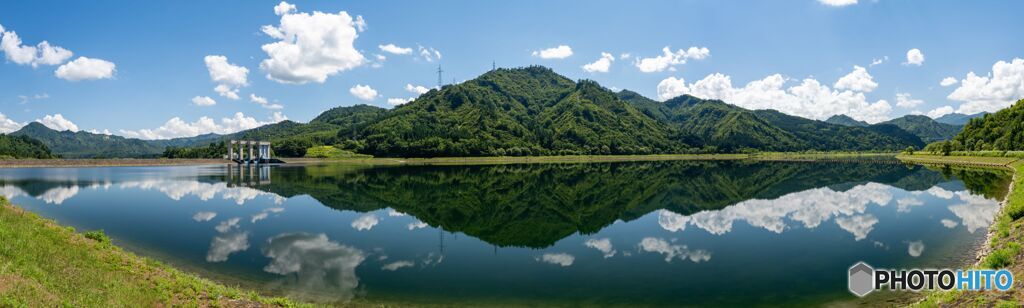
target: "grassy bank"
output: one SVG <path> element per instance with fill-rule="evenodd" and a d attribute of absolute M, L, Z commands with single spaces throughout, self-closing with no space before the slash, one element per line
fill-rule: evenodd
<path fill-rule="evenodd" d="M 0 196 L 0 307 L 53 307 L 57 306 L 80 307 L 144 307 L 167 306 L 217 306 L 240 307 L 267 306 L 296 306 L 288 299 L 263 297 L 256 294 L 225 286 L 181 272 L 153 260 L 142 258 L 113 246 L 102 232 L 79 233 L 16 207 Z"/>
<path fill-rule="evenodd" d="M 979 260 L 974 266 L 980 268 L 1009 268 L 1017 280 L 1024 278 L 1024 250 L 1021 246 L 1024 241 L 1024 160 L 1013 157 L 952 156 L 910 155 L 899 155 L 899 159 L 911 162 L 933 164 L 951 164 L 1010 169 L 1015 172 L 1010 191 L 1003 202 L 1002 207 L 989 231 L 988 241 L 979 254 Z M 923 307 L 970 306 L 992 307 L 1020 307 L 1024 298 L 1024 290 L 1018 280 L 1009 292 L 961 292 L 957 291 L 943 292 L 932 292 L 916 306 Z"/>

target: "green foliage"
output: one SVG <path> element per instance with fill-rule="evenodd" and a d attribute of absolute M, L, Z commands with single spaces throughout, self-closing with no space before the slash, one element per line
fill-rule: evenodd
<path fill-rule="evenodd" d="M 211 143 L 205 147 L 167 147 L 163 153 L 163 157 L 168 158 L 187 158 L 194 159 L 205 158 L 212 159 L 223 158 L 227 153 L 226 142 L 221 142 Z"/>
<path fill-rule="evenodd" d="M 1000 269 L 1012 265 L 1017 256 L 1020 252 L 1021 247 L 1019 243 L 1011 242 L 1004 247 L 990 252 L 983 261 L 981 265 L 982 267 L 990 269 Z"/>
<path fill-rule="evenodd" d="M 305 154 L 305 157 L 310 158 L 370 158 L 373 157 L 369 155 L 357 154 L 352 152 L 339 149 L 333 146 L 316 146 L 308 149 Z"/>
<path fill-rule="evenodd" d="M 1010 107 L 999 111 L 993 114 L 987 114 L 982 117 L 971 119 L 959 134 L 953 138 L 952 150 L 959 151 L 971 151 L 1002 150 L 1017 151 L 1024 150 L 1024 99 Z"/>
<path fill-rule="evenodd" d="M 912 156 L 916 150 L 913 146 L 909 146 L 902 152 Z"/>
<path fill-rule="evenodd" d="M 110 244 L 111 242 L 110 238 L 107 236 L 103 230 L 96 230 L 90 231 L 82 234 L 87 238 L 95 241 L 102 244 Z"/>
<path fill-rule="evenodd" d="M 869 126 L 870 124 L 866 122 L 856 120 L 846 115 L 841 114 L 835 115 L 824 121 L 827 123 L 846 126 L 863 127 Z"/>
<path fill-rule="evenodd" d="M 9 158 L 36 158 L 43 159 L 56 157 L 45 144 L 40 141 L 27 136 L 20 136 L 0 134 L 0 157 Z"/>
<path fill-rule="evenodd" d="M 95 134 L 83 131 L 74 132 L 70 131 L 57 131 L 49 128 L 37 122 L 32 122 L 21 129 L 10 134 L 14 136 L 27 136 L 40 141 L 61 157 L 70 158 L 111 158 L 130 157 L 143 158 L 161 156 L 167 147 L 182 147 L 203 144 L 216 140 L 220 136 L 211 134 L 187 138 L 179 138 L 167 140 L 144 140 L 127 138 L 111 135 Z"/>
<path fill-rule="evenodd" d="M 902 117 L 893 119 L 882 123 L 883 124 L 892 124 L 897 126 L 904 130 L 917 136 L 924 142 L 929 142 L 952 139 L 964 127 L 960 125 L 952 125 L 938 122 L 926 116 L 920 115 L 907 115 Z"/>
<path fill-rule="evenodd" d="M 982 112 L 978 113 L 969 115 L 957 113 L 953 113 L 945 115 L 935 119 L 937 122 L 942 123 L 954 125 L 963 126 L 967 124 L 971 119 L 976 118 L 982 117 L 987 114 L 990 114 L 987 112 Z"/>

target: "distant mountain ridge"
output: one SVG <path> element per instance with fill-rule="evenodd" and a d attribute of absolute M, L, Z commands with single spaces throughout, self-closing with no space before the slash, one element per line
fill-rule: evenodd
<path fill-rule="evenodd" d="M 471 80 L 431 90 L 410 102 L 390 110 L 367 105 L 339 107 L 325 111 L 308 123 L 284 121 L 227 135 L 208 135 L 167 140 L 143 140 L 81 132 L 58 132 L 35 122 L 12 134 L 28 136 L 39 140 L 58 154 L 71 158 L 100 157 L 157 157 L 170 147 L 177 157 L 220 157 L 226 139 L 256 139 L 274 142 L 275 155 L 290 157 L 304 155 L 307 148 L 320 145 L 332 145 L 358 153 L 396 157 L 627 154 L 762 151 L 893 151 L 924 146 L 922 138 L 899 127 L 901 123 L 847 126 L 787 115 L 773 110 L 749 110 L 717 100 L 707 100 L 686 95 L 658 102 L 631 91 L 614 92 L 591 80 L 573 81 L 544 66 L 493 70 Z"/>
<path fill-rule="evenodd" d="M 927 143 L 944 140 L 949 140 L 962 130 L 963 125 L 953 125 L 939 122 L 927 116 L 919 115 L 905 115 L 905 116 L 882 122 L 882 124 L 893 124 L 917 136 Z"/>
<path fill-rule="evenodd" d="M 953 113 L 945 115 L 935 119 L 937 122 L 942 123 L 962 126 L 967 124 L 971 119 L 979 118 L 991 113 L 985 112 L 981 112 L 974 114 L 969 115 L 958 113 Z"/>

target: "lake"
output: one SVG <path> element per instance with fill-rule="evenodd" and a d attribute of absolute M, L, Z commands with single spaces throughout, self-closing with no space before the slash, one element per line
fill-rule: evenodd
<path fill-rule="evenodd" d="M 602 163 L 433 166 L 287 165 L 260 168 L 220 166 L 0 169 L 0 193 L 24 208 L 82 231 L 102 229 L 121 247 L 218 281 L 321 303 L 363 302 L 542 305 L 677 305 L 722 306 L 827 304 L 893 296 L 880 291 L 858 300 L 846 288 L 846 270 L 858 260 L 883 268 L 956 268 L 973 261 L 976 247 L 982 242 L 1009 184 L 1010 173 L 851 160 L 843 162 L 671 161 Z"/>

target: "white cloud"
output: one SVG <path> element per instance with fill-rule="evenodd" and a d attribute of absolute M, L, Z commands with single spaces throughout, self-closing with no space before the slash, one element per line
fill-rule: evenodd
<path fill-rule="evenodd" d="M 84 57 L 80 57 L 75 60 L 62 65 L 55 71 L 55 75 L 59 78 L 71 81 L 89 80 L 98 79 L 105 79 L 112 78 L 116 70 L 116 64 L 105 60 Z"/>
<path fill-rule="evenodd" d="M 594 62 L 583 65 L 582 69 L 587 72 L 592 73 L 598 72 L 602 73 L 606 73 L 609 71 L 611 63 L 616 59 L 611 53 L 602 52 L 600 58 Z"/>
<path fill-rule="evenodd" d="M 948 114 L 952 114 L 954 111 L 953 107 L 949 106 L 943 106 L 934 109 L 928 112 L 927 113 L 926 115 L 934 119 Z"/>
<path fill-rule="evenodd" d="M 405 104 L 415 99 L 412 98 L 388 98 L 386 102 L 390 105 L 396 106 Z"/>
<path fill-rule="evenodd" d="M 921 256 L 922 253 L 925 248 L 923 241 L 912 241 L 914 242 L 909 242 L 908 247 L 908 254 L 913 257 L 917 257 Z"/>
<path fill-rule="evenodd" d="M 540 257 L 536 259 L 542 262 L 559 265 L 563 267 L 571 266 L 573 264 L 575 259 L 572 255 L 564 253 L 545 253 Z"/>
<path fill-rule="evenodd" d="M 932 195 L 938 198 L 947 199 L 951 199 L 954 197 L 954 193 L 938 186 L 934 186 L 925 191 Z"/>
<path fill-rule="evenodd" d="M 281 16 L 282 15 L 288 14 L 293 12 L 297 9 L 295 5 L 282 1 L 277 5 L 274 8 L 275 15 Z"/>
<path fill-rule="evenodd" d="M 275 110 L 279 110 L 284 108 L 284 106 L 277 104 L 271 104 L 265 97 L 261 97 L 254 94 L 250 94 L 250 101 L 257 104 L 266 109 Z"/>
<path fill-rule="evenodd" d="M 994 64 L 990 73 L 986 76 L 978 76 L 973 72 L 969 72 L 966 78 L 962 79 L 959 87 L 948 95 L 947 99 L 965 102 L 957 108 L 957 113 L 972 114 L 984 111 L 989 112 L 995 112 L 1010 105 L 1017 100 L 1024 97 L 1024 59 L 1014 58 L 1011 62 L 999 61 Z"/>
<path fill-rule="evenodd" d="M 211 118 L 204 116 L 194 122 L 188 123 L 177 117 L 172 118 L 156 129 L 124 130 L 119 131 L 125 137 L 145 139 L 149 140 L 156 139 L 168 139 L 182 137 L 191 137 L 209 133 L 224 134 L 228 134 L 269 124 L 277 123 L 288 119 L 279 112 L 275 112 L 269 121 L 259 121 L 252 117 L 245 116 L 242 112 L 237 112 L 230 118 L 222 118 L 219 124 Z"/>
<path fill-rule="evenodd" d="M 40 65 L 55 65 L 63 63 L 74 54 L 70 51 L 58 46 L 52 46 L 47 41 L 43 41 L 34 46 L 23 45 L 19 36 L 13 31 L 6 31 L 0 24 L 0 48 L 5 54 L 7 59 L 19 65 L 30 65 L 34 68 Z"/>
<path fill-rule="evenodd" d="M 951 86 L 957 84 L 959 81 L 955 78 L 951 76 L 950 77 L 946 77 L 944 78 L 940 81 L 940 85 L 944 87 Z"/>
<path fill-rule="evenodd" d="M 638 245 L 641 251 L 648 252 L 653 252 L 661 254 L 665 256 L 665 261 L 670 262 L 677 257 L 682 260 L 690 260 L 691 262 L 698 263 L 710 260 L 711 256 L 709 252 L 702 250 L 690 250 L 684 245 L 674 245 L 661 238 L 644 237 Z"/>
<path fill-rule="evenodd" d="M 19 123 L 9 118 L 1 112 L 0 115 L 0 133 L 4 133 L 4 134 L 16 131 L 25 125 L 23 123 Z"/>
<path fill-rule="evenodd" d="M 907 51 L 906 57 L 908 61 L 902 64 L 906 65 L 912 65 L 921 66 L 925 60 L 923 53 L 919 49 L 915 48 Z"/>
<path fill-rule="evenodd" d="M 885 57 L 875 59 L 874 58 L 869 66 L 870 67 L 871 67 L 882 64 L 887 61 L 888 61 L 889 57 L 887 56 L 883 56 Z"/>
<path fill-rule="evenodd" d="M 852 72 L 842 77 L 834 84 L 834 88 L 840 90 L 849 90 L 859 92 L 865 92 L 865 93 L 873 91 L 878 85 L 877 83 L 873 81 L 873 77 L 869 74 L 865 68 L 858 66 L 854 66 Z"/>
<path fill-rule="evenodd" d="M 629 53 L 623 53 L 619 55 L 619 59 L 622 60 L 626 60 L 631 58 L 633 56 Z"/>
<path fill-rule="evenodd" d="M 377 216 L 373 214 L 366 214 L 356 219 L 351 223 L 351 227 L 359 231 L 370 230 L 380 222 Z"/>
<path fill-rule="evenodd" d="M 357 84 L 349 90 L 350 94 L 361 100 L 367 101 L 371 101 L 377 98 L 378 92 L 369 86 L 365 85 Z"/>
<path fill-rule="evenodd" d="M 955 221 L 948 219 L 943 219 L 939 222 L 945 227 L 951 229 L 956 228 L 959 224 Z"/>
<path fill-rule="evenodd" d="M 413 52 L 412 48 L 400 47 L 390 43 L 385 45 L 378 45 L 378 48 L 383 51 L 393 54 L 402 55 L 408 55 Z"/>
<path fill-rule="evenodd" d="M 414 93 L 418 95 L 421 95 L 427 93 L 431 89 L 423 86 L 408 84 L 405 86 L 405 90 L 409 92 Z"/>
<path fill-rule="evenodd" d="M 358 31 L 361 32 L 365 31 L 368 27 L 366 22 L 362 15 L 357 15 L 354 22 Z"/>
<path fill-rule="evenodd" d="M 356 290 L 359 285 L 359 279 L 356 273 L 356 268 L 366 259 L 366 255 L 362 250 L 332 241 L 324 234 L 315 235 L 302 233 L 292 233 L 275 236 L 269 239 L 263 250 L 264 255 L 273 260 L 262 269 L 269 273 L 283 275 L 305 290 L 310 290 L 323 294 L 332 294 L 332 299 L 345 302 L 354 297 Z"/>
<path fill-rule="evenodd" d="M 637 58 L 635 65 L 640 71 L 646 73 L 661 72 L 667 69 L 671 69 L 676 65 L 685 64 L 690 59 L 699 60 L 704 59 L 710 56 L 710 52 L 708 48 L 704 47 L 691 47 L 685 50 L 679 49 L 674 52 L 667 46 L 662 49 L 662 55 L 651 58 Z"/>
<path fill-rule="evenodd" d="M 223 221 L 216 226 L 215 230 L 221 233 L 225 233 L 233 229 L 237 229 L 239 227 L 239 223 L 242 219 L 239 217 L 234 217 Z"/>
<path fill-rule="evenodd" d="M 845 6 L 854 5 L 858 3 L 858 0 L 818 0 L 819 3 L 830 6 L 837 7 L 841 7 Z"/>
<path fill-rule="evenodd" d="M 209 262 L 222 262 L 227 261 L 228 257 L 235 252 L 247 250 L 249 248 L 248 237 L 248 232 L 240 232 L 242 233 L 224 234 L 219 234 L 214 237 L 211 242 L 206 259 Z"/>
<path fill-rule="evenodd" d="M 880 221 L 874 216 L 870 214 L 864 214 L 862 215 L 838 217 L 834 220 L 840 227 L 854 235 L 855 241 L 859 241 L 865 238 L 873 230 L 873 226 Z"/>
<path fill-rule="evenodd" d="M 428 62 L 439 61 L 442 57 L 441 53 L 437 50 L 433 48 L 430 48 L 422 46 L 418 46 L 419 57 Z"/>
<path fill-rule="evenodd" d="M 217 212 L 197 212 L 197 213 L 193 215 L 192 219 L 197 222 L 206 222 L 211 220 L 217 216 Z"/>
<path fill-rule="evenodd" d="M 614 256 L 617 251 L 613 249 L 613 246 L 609 238 L 602 238 L 600 239 L 588 239 L 584 244 L 585 246 L 599 250 L 603 254 L 604 258 L 609 258 Z"/>
<path fill-rule="evenodd" d="M 805 79 L 798 85 L 783 89 L 787 79 L 778 74 L 768 76 L 763 79 L 753 81 L 741 88 L 734 88 L 731 83 L 731 77 L 717 72 L 691 84 L 686 84 L 682 78 L 669 77 L 658 84 L 658 98 L 663 100 L 683 94 L 687 94 L 706 99 L 719 99 L 728 103 L 749 109 L 772 109 L 789 114 L 813 119 L 824 120 L 833 115 L 846 114 L 856 119 L 874 123 L 887 120 L 892 109 L 888 102 L 884 100 L 869 102 L 863 92 L 833 90 L 814 79 Z"/>
<path fill-rule="evenodd" d="M 404 261 L 398 261 L 386 264 L 381 267 L 382 270 L 389 271 L 395 271 L 402 268 L 414 266 L 414 262 L 406 261 L 402 260 Z"/>
<path fill-rule="evenodd" d="M 69 120 L 63 117 L 61 114 L 58 113 L 53 115 L 46 115 L 41 119 L 36 119 L 36 121 L 52 129 L 59 131 L 64 131 L 69 130 L 73 132 L 79 131 L 78 126 Z"/>
<path fill-rule="evenodd" d="M 209 55 L 203 58 L 212 81 L 218 84 L 214 90 L 222 96 L 235 100 L 239 99 L 238 92 L 239 88 L 248 85 L 247 76 L 249 69 L 229 63 L 227 57 L 219 55 Z"/>
<path fill-rule="evenodd" d="M 907 93 L 897 93 L 896 96 L 897 96 L 896 105 L 900 107 L 909 108 L 913 108 L 918 106 L 924 103 L 923 100 L 917 99 L 912 98 L 911 94 Z"/>
<path fill-rule="evenodd" d="M 418 222 L 410 223 L 407 226 L 408 230 L 412 230 L 424 228 L 429 226 L 429 225 L 423 222 L 417 221 Z"/>
<path fill-rule="evenodd" d="M 262 32 L 279 41 L 263 45 L 262 49 L 270 57 L 260 62 L 260 68 L 267 73 L 266 78 L 282 83 L 301 84 L 312 82 L 323 83 L 328 77 L 364 64 L 367 59 L 353 46 L 357 36 L 357 24 L 347 12 L 343 11 L 333 14 L 316 11 L 311 14 L 307 13 L 288 13 L 281 16 L 279 26 L 266 25 L 261 28 Z"/>
<path fill-rule="evenodd" d="M 534 51 L 530 54 L 535 57 L 539 57 L 543 59 L 564 59 L 574 54 L 570 46 L 564 45 L 558 45 L 560 46 L 540 50 Z"/>
<path fill-rule="evenodd" d="M 191 101 L 194 105 L 199 106 L 212 106 L 216 104 L 216 101 L 209 97 L 205 96 L 196 96 L 191 99 Z"/>

